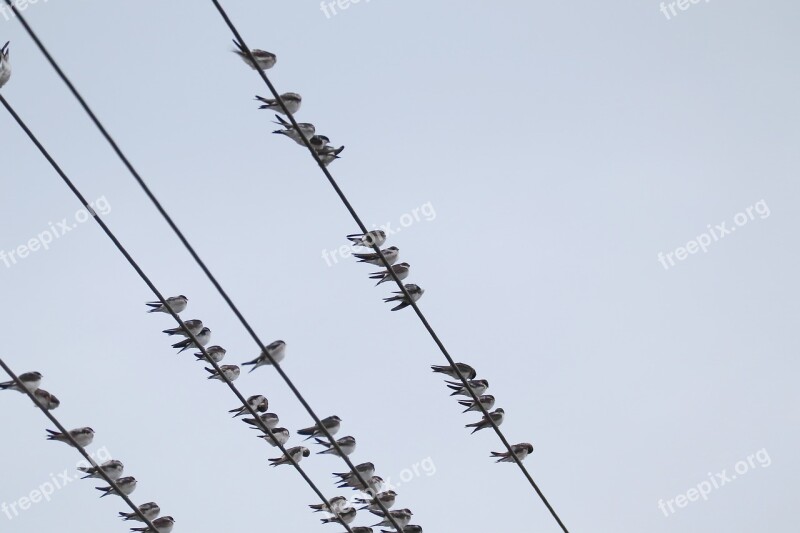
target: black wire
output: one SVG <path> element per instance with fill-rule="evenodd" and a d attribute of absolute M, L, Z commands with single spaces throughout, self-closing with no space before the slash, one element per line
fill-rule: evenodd
<path fill-rule="evenodd" d="M 85 198 L 47 151 L 37 138 L 0 93 L 0 102 L 8 111 L 73 193 L 80 201 L 109 238 L 155 295 L 192 341 L 201 351 L 206 359 L 235 394 L 255 420 L 260 429 L 270 436 L 275 443 L 322 501 L 330 510 L 331 504 L 318 488 L 280 442 L 278 442 L 271 430 L 260 418 L 258 414 L 246 400 L 238 389 L 223 372 L 218 364 L 212 358 L 179 316 L 171 308 L 164 297 L 116 237 L 88 203 Z M 351 528 L 347 524 L 343 524 L 349 533 L 353 533 Z"/>
<path fill-rule="evenodd" d="M 115 491 L 144 523 L 155 532 L 157 530 L 153 524 L 132 501 L 129 497 L 122 492 L 119 487 L 92 458 L 82 446 L 81 447 L 72 435 L 55 417 L 52 413 L 39 402 L 33 393 L 25 387 L 23 382 L 19 378 L 4 361 L 0 357 L 0 366 L 12 379 L 16 384 L 34 403 L 70 442 L 70 443 L 88 462 Z"/>
<path fill-rule="evenodd" d="M 466 378 L 457 372 L 462 383 L 494 430 L 539 497 L 563 531 L 568 533 L 567 529 L 558 515 L 513 449 L 510 443 L 480 401 L 478 397 L 469 385 Z M 396 283 L 434 341 L 451 366 L 455 369 L 455 362 L 441 340 L 420 309 L 381 251 L 379 246 L 373 244 L 372 249 L 377 253 L 388 272 Z M 367 229 L 350 202 L 316 152 L 305 135 L 299 135 L 314 159 L 322 170 L 329 182 L 362 232 L 367 233 Z M 257 63 L 246 43 L 218 0 L 211 0 L 238 42 L 242 50 L 247 52 L 249 58 L 256 66 Z M 296 120 L 283 101 L 280 95 L 262 69 L 256 69 L 296 131 L 301 131 Z"/>

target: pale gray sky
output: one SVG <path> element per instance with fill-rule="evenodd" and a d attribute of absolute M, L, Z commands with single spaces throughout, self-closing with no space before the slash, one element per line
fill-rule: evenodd
<path fill-rule="evenodd" d="M 656 0 L 607 2 L 485 2 L 364 0 L 328 18 L 317 2 L 228 2 L 224 4 L 250 44 L 277 53 L 279 62 L 269 74 L 279 90 L 300 92 L 305 100 L 297 117 L 348 148 L 331 169 L 365 221 L 403 229 L 391 238 L 426 293 L 420 304 L 454 356 L 475 365 L 508 415 L 503 428 L 512 442 L 531 441 L 537 449 L 526 464 L 572 532 L 678 532 L 792 530 L 798 474 L 798 251 L 798 31 L 799 6 L 794 0 L 699 2 L 666 17 Z M 470 422 L 428 367 L 445 361 L 411 312 L 391 313 L 366 274 L 374 270 L 346 258 L 328 267 L 322 251 L 337 249 L 356 227 L 306 152 L 272 133 L 272 115 L 259 111 L 253 97 L 267 89 L 231 52 L 231 36 L 210 2 L 39 2 L 24 13 L 262 336 L 289 343 L 284 366 L 322 416 L 337 413 L 360 442 L 355 461 L 375 461 L 380 473 L 398 483 L 405 468 L 436 464 L 399 488 L 398 506 L 411 508 L 424 531 L 558 531 L 556 525 L 513 465 L 494 465 L 487 455 L 503 447 L 489 431 L 470 436 L 462 425 Z M 157 501 L 182 532 L 280 530 L 337 532 L 307 511 L 316 498 L 292 468 L 268 468 L 274 453 L 228 414 L 236 399 L 187 355 L 175 356 L 161 330 L 173 326 L 168 316 L 147 315 L 143 303 L 153 296 L 92 221 L 0 271 L 6 304 L 0 312 L 5 328 L 3 358 L 16 369 L 43 371 L 45 388 L 63 400 L 55 414 L 69 427 L 90 425 L 98 432 L 93 449 L 106 448 L 140 480 L 134 501 Z M 13 78 L 2 91 L 89 198 L 105 198 L 108 223 L 165 293 L 191 297 L 184 319 L 203 318 L 235 364 L 255 356 L 253 344 L 18 25 L 0 15 L 0 41 L 12 40 Z M 0 131 L 3 152 L 0 249 L 9 252 L 76 212 L 80 206 L 6 113 Z M 0 503 L 12 504 L 80 459 L 70 448 L 44 440 L 46 421 L 20 394 L 1 393 L 5 438 L 0 444 Z M 112 498 L 99 499 L 92 482 L 74 482 L 10 520 L 0 512 L 0 531 L 126 531 L 115 515 L 126 508 Z M 261 369 L 237 382 L 245 394 L 264 393 L 289 429 L 310 421 L 273 370 Z M 302 464 L 331 497 L 337 494 L 329 474 L 344 463 L 316 455 Z M 690 503 L 698 487 L 718 473 L 737 477 Z M 430 215 L 402 228 L 402 217 L 423 206 Z M 674 265 L 664 268 L 658 254 L 672 254 Z M 356 525 L 378 522 L 362 515 Z"/>

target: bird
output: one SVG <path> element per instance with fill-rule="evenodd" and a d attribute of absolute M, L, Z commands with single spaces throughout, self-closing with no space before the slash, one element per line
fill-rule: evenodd
<path fill-rule="evenodd" d="M 152 521 L 158 517 L 161 511 L 159 505 L 154 502 L 148 502 L 138 507 L 138 509 L 148 520 Z M 128 513 L 120 512 L 119 517 L 126 521 L 134 520 L 142 522 L 142 520 L 136 512 Z"/>
<path fill-rule="evenodd" d="M 320 504 L 310 505 L 308 506 L 315 512 L 327 512 L 333 514 L 337 513 L 345 508 L 347 504 L 347 498 L 342 496 L 338 496 L 329 500 L 328 502 L 330 505 L 324 503 Z"/>
<path fill-rule="evenodd" d="M 121 477 L 124 470 L 124 466 L 122 462 L 117 460 L 108 460 L 98 467 L 78 467 L 78 470 L 88 475 L 81 478 L 82 479 L 94 478 L 103 479 L 100 470 L 106 474 L 111 479 L 115 481 Z"/>
<path fill-rule="evenodd" d="M 253 410 L 257 412 L 263 413 L 268 410 L 269 402 L 265 396 L 261 395 L 252 395 L 247 400 L 247 405 Z M 243 406 L 227 411 L 230 413 L 235 413 L 232 418 L 234 418 L 250 413 L 247 407 L 243 405 Z"/>
<path fill-rule="evenodd" d="M 334 473 L 333 475 L 340 478 L 340 482 L 358 479 L 356 472 L 365 480 L 372 477 L 375 473 L 375 465 L 370 462 L 355 465 L 355 470 L 345 473 Z"/>
<path fill-rule="evenodd" d="M 39 388 L 33 394 L 36 399 L 37 403 L 43 407 L 48 410 L 52 410 L 58 408 L 60 405 L 60 400 L 55 396 L 43 389 Z"/>
<path fill-rule="evenodd" d="M 398 279 L 402 281 L 408 277 L 410 272 L 410 265 L 404 261 L 403 263 L 397 264 L 391 267 L 392 271 L 394 272 Z M 393 279 L 388 269 L 382 271 L 369 274 L 370 279 L 378 279 L 377 286 L 385 282 L 392 281 Z"/>
<path fill-rule="evenodd" d="M 224 358 L 226 354 L 226 350 L 218 345 L 213 345 L 205 348 L 205 352 L 207 353 L 209 358 L 213 361 L 217 363 L 221 362 Z M 207 360 L 205 355 L 201 351 L 194 354 L 198 360 Z"/>
<path fill-rule="evenodd" d="M 188 298 L 182 294 L 178 296 L 170 297 L 165 300 L 170 309 L 177 314 L 185 310 L 188 304 Z M 167 307 L 159 301 L 152 301 L 145 304 L 150 307 L 149 313 L 157 312 L 170 313 Z"/>
<path fill-rule="evenodd" d="M 125 477 L 117 480 L 115 482 L 121 493 L 127 496 L 134 492 L 138 482 L 134 477 Z M 96 490 L 103 492 L 101 498 L 111 495 L 119 495 L 113 486 L 107 487 L 96 487 Z"/>
<path fill-rule="evenodd" d="M 12 380 L 6 382 L 0 383 L 0 390 L 13 390 L 24 393 L 26 390 L 33 393 L 38 389 L 43 378 L 42 374 L 37 371 L 23 373 L 17 377 L 22 383 L 24 390 L 18 386 L 16 381 Z"/>
<path fill-rule="evenodd" d="M 281 134 L 286 136 L 294 141 L 301 146 L 305 146 L 303 138 L 309 139 L 315 135 L 315 126 L 310 123 L 298 123 L 299 131 L 293 126 L 291 122 L 287 121 L 278 115 L 275 116 L 278 120 L 277 124 L 283 125 L 284 129 L 273 131 L 274 134 Z"/>
<path fill-rule="evenodd" d="M 520 461 L 524 460 L 527 456 L 533 452 L 534 448 L 531 443 L 519 443 L 511 446 L 514 454 Z M 509 452 L 491 452 L 491 458 L 500 458 L 496 461 L 497 463 L 504 462 L 515 462 L 511 453 Z"/>
<path fill-rule="evenodd" d="M 470 380 L 468 383 L 469 389 L 473 391 L 476 396 L 480 396 L 489 389 L 489 384 L 487 380 Z M 451 396 L 461 395 L 471 397 L 467 387 L 466 387 L 460 382 L 446 381 L 448 388 L 454 391 Z"/>
<path fill-rule="evenodd" d="M 477 374 L 474 368 L 464 363 L 455 363 L 455 366 L 448 365 L 444 366 L 432 365 L 431 367 L 434 373 L 442 373 L 455 379 L 465 378 L 467 380 L 472 380 L 476 378 Z"/>
<path fill-rule="evenodd" d="M 352 245 L 357 246 L 371 248 L 375 246 L 381 247 L 385 242 L 387 237 L 385 231 L 381 230 L 374 230 L 366 233 L 350 234 L 345 237 L 350 241 Z"/>
<path fill-rule="evenodd" d="M 320 519 L 322 524 L 335 523 L 348 524 L 352 523 L 355 518 L 357 514 L 357 510 L 352 507 L 347 507 L 336 513 L 334 517 L 324 519 Z"/>
<path fill-rule="evenodd" d="M 80 447 L 86 447 L 93 441 L 95 432 L 91 427 L 84 427 L 71 430 L 68 432 Z M 72 442 L 68 438 L 66 434 L 47 429 L 48 434 L 47 438 L 48 440 L 59 441 L 74 446 Z"/>
<path fill-rule="evenodd" d="M 351 488 L 368 494 L 373 496 L 382 491 L 382 489 L 385 483 L 381 477 L 377 476 L 373 476 L 370 478 L 365 480 L 366 484 L 360 482 L 357 478 L 343 481 L 336 487 L 340 488 Z"/>
<path fill-rule="evenodd" d="M 378 266 L 385 266 L 379 254 L 375 253 L 366 253 L 360 254 L 351 254 L 360 261 L 357 262 L 370 264 Z M 393 265 L 397 261 L 399 254 L 399 249 L 394 246 L 381 250 L 381 252 L 389 265 Z"/>
<path fill-rule="evenodd" d="M 307 448 L 302 446 L 298 446 L 286 450 L 286 454 L 279 458 L 269 459 L 271 466 L 276 466 L 288 464 L 292 464 L 289 458 L 291 457 L 295 463 L 299 463 L 304 457 L 310 457 L 310 450 Z"/>
<path fill-rule="evenodd" d="M 199 334 L 203 328 L 203 324 L 201 320 L 194 319 L 183 322 L 187 328 L 195 336 Z M 173 328 L 164 330 L 162 331 L 169 336 L 180 335 L 186 337 L 190 337 L 186 332 L 186 330 L 182 327 Z"/>
<path fill-rule="evenodd" d="M 341 146 L 340 148 L 329 151 L 319 151 L 318 156 L 321 163 L 326 167 L 330 165 L 333 161 L 340 158 L 339 154 L 343 151 L 345 147 Z"/>
<path fill-rule="evenodd" d="M 279 95 L 289 113 L 294 115 L 299 109 L 302 102 L 302 98 L 298 93 L 288 92 L 281 95 Z M 256 99 L 264 104 L 260 106 L 260 109 L 268 109 L 282 114 L 286 114 L 277 99 L 270 99 L 256 95 Z"/>
<path fill-rule="evenodd" d="M 379 503 L 383 505 L 386 509 L 390 509 L 395 504 L 397 493 L 390 489 L 389 491 L 383 492 L 371 499 L 358 498 L 354 499 L 355 503 L 365 505 L 358 510 L 381 510 Z"/>
<path fill-rule="evenodd" d="M 403 533 L 423 533 L 422 527 L 417 525 L 406 525 L 403 529 Z M 385 530 L 381 530 L 381 533 L 396 533 L 393 531 Z"/>
<path fill-rule="evenodd" d="M 335 441 L 346 457 L 350 455 L 356 450 L 356 441 L 354 437 L 350 436 L 347 436 Z M 327 449 L 317 453 L 320 454 L 328 454 L 337 456 L 341 456 L 337 450 L 329 441 L 318 438 L 315 438 L 316 442 Z"/>
<path fill-rule="evenodd" d="M 408 524 L 413 514 L 408 508 L 393 511 L 389 511 L 389 515 L 394 519 L 401 528 L 405 528 Z M 386 514 L 381 511 L 370 511 L 371 513 L 384 518 L 385 519 L 381 522 L 371 527 L 377 527 L 384 526 L 391 527 L 393 524 Z"/>
<path fill-rule="evenodd" d="M 318 154 L 326 150 L 327 147 L 331 140 L 326 136 L 322 135 L 314 135 L 309 138 L 309 142 L 314 150 Z"/>
<path fill-rule="evenodd" d="M 492 426 L 488 419 L 485 415 L 480 421 L 475 423 L 466 425 L 465 428 L 474 428 L 472 434 Z M 488 414 L 493 422 L 498 426 L 502 425 L 504 418 L 504 409 L 499 408 L 494 411 Z"/>
<path fill-rule="evenodd" d="M 483 395 L 479 397 L 480 405 L 473 400 L 460 400 L 458 403 L 463 406 L 468 408 L 462 412 L 465 413 L 472 411 L 481 411 L 481 406 L 487 411 L 491 410 L 494 406 L 495 402 L 495 397 L 491 395 Z"/>
<path fill-rule="evenodd" d="M 152 521 L 153 526 L 155 526 L 156 530 L 155 532 L 150 528 L 145 527 L 141 528 L 131 528 L 131 531 L 137 532 L 152 533 L 169 533 L 172 531 L 175 521 L 173 517 L 169 516 L 164 516 L 166 517 L 159 518 Z"/>
<path fill-rule="evenodd" d="M 332 416 L 321 420 L 322 426 L 327 429 L 329 434 L 334 435 L 338 432 L 341 426 L 341 419 L 337 416 Z M 316 437 L 324 436 L 326 435 L 318 423 L 313 426 L 302 429 L 297 432 L 300 435 L 307 436 L 306 440 Z"/>
<path fill-rule="evenodd" d="M 274 413 L 266 413 L 259 416 L 260 423 L 256 419 L 252 418 L 243 418 L 242 421 L 250 425 L 255 426 L 255 429 L 260 429 L 260 424 L 262 424 L 271 430 L 272 429 L 276 428 L 279 422 L 279 416 Z"/>
<path fill-rule="evenodd" d="M 243 363 L 243 366 L 251 365 L 254 367 L 249 370 L 252 372 L 259 367 L 267 365 L 272 365 L 274 362 L 278 364 L 284 360 L 285 356 L 286 343 L 280 339 L 267 345 L 265 350 L 257 357 L 251 361 Z"/>
<path fill-rule="evenodd" d="M 419 300 L 424 293 L 424 289 L 415 284 L 405 284 L 404 287 L 410 296 L 410 300 L 402 291 L 392 291 L 395 296 L 384 298 L 384 302 L 401 302 L 390 310 L 392 311 L 397 311 L 405 308 L 411 305 L 411 303 Z"/>
<path fill-rule="evenodd" d="M 266 51 L 258 49 L 251 49 L 251 54 L 256 61 L 256 63 L 253 62 L 248 55 L 245 48 L 237 41 L 234 39 L 233 41 L 237 48 L 234 52 L 248 65 L 254 70 L 267 70 L 272 68 L 276 63 L 276 55 Z"/>
<path fill-rule="evenodd" d="M 9 81 L 11 74 L 11 68 L 9 59 L 10 49 L 9 50 L 10 41 L 7 41 L 0 50 L 0 89 Z"/>
<path fill-rule="evenodd" d="M 223 381 L 223 375 L 229 381 L 235 381 L 239 377 L 240 373 L 240 368 L 235 365 L 224 365 L 219 368 L 222 372 L 222 375 L 215 369 L 206 367 L 205 369 L 211 374 L 207 379 L 215 379 Z"/>
<path fill-rule="evenodd" d="M 173 348 L 180 348 L 179 353 L 191 348 L 198 348 L 201 346 L 205 346 L 210 341 L 211 335 L 211 330 L 204 326 L 199 333 L 194 336 L 196 338 L 200 346 L 197 346 L 192 338 L 187 338 L 179 342 L 172 345 Z"/>
<path fill-rule="evenodd" d="M 352 533 L 374 533 L 374 532 L 373 528 L 369 527 L 353 527 L 352 529 L 351 527 Z M 389 533 L 396 533 L 394 532 L 386 532 Z"/>
<path fill-rule="evenodd" d="M 273 447 L 277 447 L 278 445 L 283 446 L 289 441 L 290 437 L 290 433 L 288 429 L 284 428 L 269 428 L 272 433 L 272 436 L 267 433 L 258 436 L 264 440 Z"/>

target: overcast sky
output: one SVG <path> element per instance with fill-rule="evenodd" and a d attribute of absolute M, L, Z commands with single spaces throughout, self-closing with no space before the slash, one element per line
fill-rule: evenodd
<path fill-rule="evenodd" d="M 390 223 L 412 281 L 427 290 L 420 305 L 454 356 L 476 367 L 507 414 L 503 429 L 512 442 L 532 441 L 536 449 L 525 463 L 571 532 L 743 532 L 795 529 L 798 459 L 798 338 L 799 119 L 798 4 L 795 0 L 675 2 L 674 11 L 655 0 L 596 2 L 366 0 L 326 14 L 317 1 L 259 2 L 223 2 L 250 45 L 276 52 L 279 63 L 268 73 L 280 91 L 299 91 L 305 100 L 297 116 L 347 148 L 330 168 L 368 226 Z M 258 110 L 253 95 L 267 93 L 262 81 L 232 53 L 231 35 L 210 1 L 38 1 L 23 12 L 265 341 L 286 340 L 285 368 L 321 416 L 338 414 L 359 443 L 354 462 L 373 461 L 428 533 L 454 531 L 556 532 L 557 526 L 514 465 L 494 465 L 488 454 L 503 447 L 490 430 L 470 436 L 460 407 L 428 366 L 445 361 L 411 310 L 394 313 L 380 300 L 394 289 L 366 278 L 374 270 L 336 252 L 356 226 L 304 148 L 273 134 L 272 114 Z M 91 451 L 106 449 L 140 480 L 134 502 L 156 501 L 177 520 L 175 532 L 340 530 L 308 512 L 316 497 L 291 467 L 269 468 L 267 459 L 278 455 L 227 413 L 237 399 L 186 353 L 177 356 L 161 330 L 175 325 L 169 316 L 144 313 L 153 296 L 93 221 L 83 222 L 77 201 L 6 113 L 1 113 L 2 173 L 0 259 L 4 359 L 18 371 L 39 370 L 62 404 L 54 413 L 69 427 L 92 426 L 97 432 Z M 190 296 L 184 319 L 202 318 L 234 364 L 254 358 L 257 348 L 76 104 L 17 22 L 0 12 L 0 43 L 11 40 L 14 74 L 1 93 L 16 108 L 164 293 Z M 22 511 L 19 500 L 79 461 L 77 452 L 44 439 L 48 422 L 21 394 L 0 392 L 4 436 L 0 441 L 0 502 L 17 509 L 0 515 L 0 531 L 127 531 L 115 514 L 127 510 L 117 497 L 98 500 L 97 483 L 75 481 Z M 265 393 L 286 427 L 296 430 L 311 421 L 274 371 L 264 367 L 236 382 L 245 395 Z M 330 497 L 338 495 L 330 475 L 345 464 L 333 457 L 315 455 L 301 464 Z M 47 247 L 20 254 L 19 247 L 53 229 L 59 234 Z M 376 517 L 361 515 L 353 525 L 372 525 Z"/>

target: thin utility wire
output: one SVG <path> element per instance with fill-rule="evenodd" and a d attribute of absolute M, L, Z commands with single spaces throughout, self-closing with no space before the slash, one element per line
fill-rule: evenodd
<path fill-rule="evenodd" d="M 238 389 L 224 373 L 219 365 L 212 358 L 179 316 L 173 311 L 162 294 L 155 286 L 120 242 L 89 204 L 84 197 L 36 137 L 2 95 L 0 95 L 0 102 L 4 106 L 75 195 L 113 243 L 139 275 L 188 336 L 201 351 L 209 364 L 213 367 L 253 417 L 262 430 L 271 437 L 278 447 L 317 495 L 324 504 L 331 508 L 330 503 L 293 457 L 287 453 L 287 449 L 276 440 L 271 430 L 263 422 Z M 347 524 L 343 524 L 349 533 L 354 533 Z M 359 479 L 366 486 L 366 482 L 359 475 Z M 58 429 L 63 429 L 60 425 Z M 355 468 L 351 467 L 355 473 Z"/>
<path fill-rule="evenodd" d="M 564 532 L 569 533 L 566 527 L 520 459 L 514 452 L 510 443 L 480 401 L 478 397 L 468 384 L 467 378 L 457 373 L 461 381 L 508 451 L 550 513 Z M 372 245 L 373 249 L 379 256 L 386 269 L 393 279 L 450 365 L 455 369 L 455 362 L 419 307 L 412 299 L 410 294 L 389 263 L 378 246 Z M 350 202 L 316 152 L 306 136 L 300 135 L 301 139 L 362 232 L 367 233 L 367 229 Z M 258 64 L 238 30 L 218 0 L 212 1 L 242 49 L 254 64 Z M 298 123 L 293 115 L 286 106 L 278 92 L 262 69 L 255 69 L 265 83 L 296 131 L 301 131 Z"/>
<path fill-rule="evenodd" d="M 27 395 L 42 412 L 57 428 L 62 434 L 66 436 L 70 443 L 101 476 L 116 492 L 142 521 L 149 528 L 153 531 L 158 531 L 153 524 L 139 509 L 128 496 L 123 493 L 118 486 L 92 458 L 83 447 L 79 445 L 75 439 L 53 414 L 38 401 L 33 393 L 26 388 L 16 373 L 0 358 L 0 367 L 9 375 L 19 388 L 27 394 Z"/>
<path fill-rule="evenodd" d="M 259 347 L 261 353 L 265 353 L 273 366 L 315 422 L 319 426 L 334 448 L 364 486 L 368 486 L 362 475 L 355 470 L 355 465 L 342 451 L 335 439 L 321 423 L 319 418 L 287 375 L 266 350 L 265 346 L 249 323 L 181 231 L 166 211 L 128 159 L 49 52 L 22 14 L 10 0 L 5 0 L 27 32 L 32 39 L 106 140 L 165 220 L 220 294 Z M 378 501 L 379 506 L 399 532 L 402 530 L 382 502 Z M 230 22 L 221 6 L 217 4 L 218 8 L 230 25 L 241 42 L 241 38 Z M 174 318 L 184 327 L 180 318 L 173 314 Z M 315 153 L 315 157 L 324 171 L 324 167 Z M 253 59 L 248 47 L 247 52 L 252 61 Z M 331 177 L 332 185 L 339 190 Z M 297 125 L 293 116 L 289 115 L 292 121 Z M 216 369 L 218 367 L 207 357 Z M 269 84 L 269 80 L 264 76 L 265 81 Z M 196 340 L 192 334 L 191 339 Z M 306 139 L 307 146 L 311 149 Z"/>

